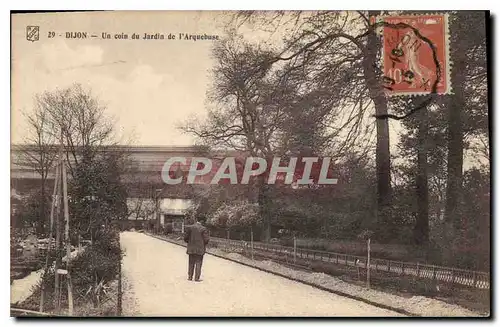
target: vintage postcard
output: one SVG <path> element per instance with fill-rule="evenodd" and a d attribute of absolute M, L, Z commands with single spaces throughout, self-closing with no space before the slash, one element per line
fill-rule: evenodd
<path fill-rule="evenodd" d="M 11 316 L 144 317 L 490 317 L 490 136 L 488 86 L 488 44 L 489 12 L 479 11 L 124 11 L 11 13 L 11 253 L 10 272 Z"/>

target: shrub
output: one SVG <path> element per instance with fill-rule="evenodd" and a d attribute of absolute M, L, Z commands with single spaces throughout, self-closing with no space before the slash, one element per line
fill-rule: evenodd
<path fill-rule="evenodd" d="M 171 223 L 167 223 L 165 226 L 165 234 L 169 234 L 173 232 L 173 224 Z"/>
<path fill-rule="evenodd" d="M 110 282 L 116 279 L 119 272 L 119 265 L 121 261 L 121 251 L 119 243 L 119 236 L 117 231 L 105 230 L 98 233 L 99 237 L 71 262 L 70 269 L 75 305 L 91 301 L 96 308 L 106 294 Z M 53 266 L 34 287 L 34 292 L 27 300 L 22 303 L 22 307 L 31 310 L 38 310 L 42 283 L 45 289 L 44 306 L 45 311 L 54 309 L 54 298 L 55 274 Z M 64 307 L 67 300 L 67 294 L 64 290 L 61 294 L 62 307 Z"/>
<path fill-rule="evenodd" d="M 208 217 L 207 224 L 212 226 L 221 227 L 230 227 L 230 228 L 246 226 L 257 225 L 261 223 L 261 218 L 259 214 L 259 209 L 258 204 L 245 201 L 235 201 L 230 203 L 221 205 L 213 214 Z"/>
<path fill-rule="evenodd" d="M 81 254 L 76 259 L 71 262 L 71 273 L 74 290 L 86 300 L 91 300 L 95 307 L 97 306 L 106 292 L 106 285 L 115 279 L 119 271 L 119 265 L 121 261 L 121 251 L 119 243 L 119 235 L 114 231 L 105 231 L 100 234 L 100 237 Z"/>

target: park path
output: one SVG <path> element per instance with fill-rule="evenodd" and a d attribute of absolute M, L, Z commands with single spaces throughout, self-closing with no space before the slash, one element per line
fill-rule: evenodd
<path fill-rule="evenodd" d="M 28 298 L 33 292 L 34 288 L 39 282 L 43 273 L 43 270 L 39 270 L 30 273 L 30 274 L 23 278 L 18 280 L 14 280 L 11 285 L 11 298 L 10 300 L 11 304 L 14 304 L 22 302 Z"/>
<path fill-rule="evenodd" d="M 124 290 L 123 315 L 160 316 L 337 316 L 400 316 L 397 313 L 369 305 L 365 303 L 335 295 L 312 287 L 207 254 L 204 258 L 201 283 L 187 281 L 187 256 L 184 248 L 137 232 L 123 232 L 120 237 L 122 249 L 125 253 L 122 265 L 122 273 L 128 286 Z"/>

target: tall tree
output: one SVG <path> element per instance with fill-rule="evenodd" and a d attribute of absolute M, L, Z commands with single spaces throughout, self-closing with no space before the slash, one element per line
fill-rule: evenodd
<path fill-rule="evenodd" d="M 216 45 L 213 52 L 216 62 L 213 72 L 213 86 L 209 94 L 211 100 L 215 107 L 208 112 L 208 119 L 202 124 L 199 120 L 187 122 L 183 127 L 184 131 L 194 134 L 206 144 L 216 149 L 222 147 L 240 151 L 251 156 L 270 158 L 274 155 L 284 155 L 288 149 L 287 145 L 288 139 L 283 133 L 288 109 L 296 106 L 294 95 L 300 85 L 297 81 L 296 72 L 285 70 L 271 70 L 270 62 L 274 59 L 274 53 L 268 50 L 253 46 L 234 34 L 229 34 L 227 38 Z M 269 241 L 270 237 L 271 220 L 268 211 L 270 187 L 264 182 L 263 175 L 257 179 L 258 201 L 264 223 L 264 239 Z"/>
<path fill-rule="evenodd" d="M 451 78 L 453 90 L 453 95 L 438 96 L 430 106 L 421 109 L 417 114 L 404 120 L 403 124 L 406 130 L 402 135 L 400 145 L 401 157 L 406 159 L 409 175 L 415 178 L 415 195 L 417 199 L 415 229 L 415 241 L 419 244 L 424 244 L 432 222 L 436 228 L 446 230 L 447 239 L 440 244 L 448 246 L 454 242 L 460 242 L 454 232 L 462 228 L 464 216 L 462 204 L 466 200 L 462 197 L 463 191 L 462 184 L 464 167 L 465 151 L 473 152 L 475 157 L 481 157 L 483 162 L 488 162 L 488 124 L 486 76 L 486 57 L 484 15 L 477 12 L 462 14 L 451 13 L 451 58 Z M 446 222 L 446 228 L 441 223 L 444 217 Z"/>
<path fill-rule="evenodd" d="M 17 158 L 17 164 L 33 169 L 40 177 L 39 207 L 40 211 L 36 224 L 38 232 L 43 232 L 45 223 L 49 220 L 46 214 L 46 207 L 49 200 L 46 190 L 47 186 L 48 175 L 53 169 L 53 163 L 57 152 L 54 150 L 55 139 L 50 127 L 49 116 L 50 114 L 48 108 L 42 105 L 42 99 L 36 95 L 34 103 L 34 110 L 29 113 L 25 113 L 25 117 L 28 125 L 27 137 L 23 140 L 26 145 L 16 146 L 20 154 Z"/>
<path fill-rule="evenodd" d="M 378 59 L 380 42 L 370 22 L 369 16 L 380 14 L 380 12 L 277 12 L 276 14 L 245 12 L 239 14 L 237 20 L 245 22 L 250 21 L 260 26 L 280 28 L 277 24 L 288 30 L 284 34 L 282 48 L 274 62 L 287 62 L 293 67 L 299 67 L 307 72 L 307 76 L 315 81 L 314 87 L 323 86 L 323 92 L 329 92 L 332 100 L 324 104 L 331 112 L 342 111 L 342 116 L 330 115 L 338 119 L 330 127 L 332 141 L 338 137 L 344 140 L 338 142 L 347 145 L 344 150 L 352 150 L 353 140 L 359 145 L 358 136 L 367 136 L 368 110 L 372 110 L 372 114 L 381 115 L 387 114 L 387 102 L 383 92 L 381 71 Z M 376 121 L 376 161 L 377 173 L 379 237 L 387 239 L 392 235 L 391 201 L 392 196 L 388 120 L 381 119 Z"/>
<path fill-rule="evenodd" d="M 378 234 L 384 233 L 383 238 L 388 239 L 394 232 L 391 210 L 392 199 L 391 176 L 389 129 L 388 119 L 377 119 L 376 123 L 377 127 L 376 161 L 377 183 L 378 205 L 377 215 Z M 381 91 L 379 79 L 381 79 L 380 72 L 377 73 L 377 61 L 380 60 L 377 55 L 380 51 L 381 47 L 381 43 L 372 26 L 368 25 L 368 34 L 366 44 L 364 48 L 363 65 L 366 84 L 371 98 L 375 107 L 375 114 L 378 116 L 387 114 L 387 99 Z M 381 13 L 372 11 L 368 13 L 369 17 L 374 17 Z"/>
<path fill-rule="evenodd" d="M 105 147 L 111 147 L 117 145 L 114 133 L 114 122 L 106 112 L 106 108 L 100 104 L 97 98 L 93 96 L 90 90 L 86 89 L 81 84 L 75 84 L 68 88 L 44 92 L 37 97 L 37 104 L 46 114 L 46 119 L 45 124 L 50 131 L 56 143 L 63 142 L 66 152 L 66 156 L 70 174 L 74 177 L 75 167 L 79 165 L 82 160 L 90 160 Z"/>
<path fill-rule="evenodd" d="M 418 130 L 417 145 L 418 151 L 416 185 L 417 205 L 418 203 L 416 222 L 414 230 L 414 235 L 415 243 L 419 245 L 427 244 L 429 240 L 429 203 L 428 180 L 428 137 L 429 127 L 428 108 L 424 108 L 419 111 L 418 115 L 419 125 Z"/>
<path fill-rule="evenodd" d="M 75 167 L 75 177 L 71 180 L 70 189 L 72 198 L 71 207 L 73 216 L 76 233 L 95 239 L 98 231 L 104 226 L 108 226 L 112 220 L 126 219 L 128 217 L 127 213 L 127 189 L 123 183 L 121 177 L 124 170 L 122 157 L 120 152 L 116 153 L 110 152 L 100 153 L 91 160 L 86 157 Z"/>
<path fill-rule="evenodd" d="M 34 135 L 47 135 L 43 142 L 38 139 L 33 140 L 38 147 L 35 152 L 39 157 L 43 150 L 44 157 L 40 157 L 48 163 L 54 158 L 44 155 L 49 150 L 55 155 L 59 147 L 55 144 L 62 143 L 66 157 L 66 163 L 69 168 L 70 177 L 70 197 L 71 215 L 77 219 L 72 226 L 81 231 L 93 231 L 109 221 L 109 219 L 126 217 L 126 205 L 124 189 L 121 177 L 125 170 L 127 155 L 122 146 L 118 148 L 114 133 L 114 123 L 107 114 L 106 110 L 92 94 L 90 90 L 86 90 L 79 83 L 67 88 L 44 92 L 36 97 L 34 113 L 28 117 Z M 44 165 L 43 173 L 45 177 L 51 168 Z M 95 207 L 97 201 L 99 208 Z"/>
<path fill-rule="evenodd" d="M 485 12 L 466 12 L 462 11 L 452 13 L 450 21 L 450 30 L 454 32 L 450 36 L 450 46 L 451 52 L 450 57 L 453 63 L 453 68 L 451 72 L 451 80 L 454 91 L 452 96 L 448 97 L 448 134 L 447 138 L 448 146 L 447 177 L 445 220 L 449 226 L 449 231 L 456 231 L 460 229 L 460 222 L 462 217 L 461 210 L 463 187 L 464 145 L 464 140 L 467 124 L 474 121 L 474 117 L 484 121 L 487 116 L 483 109 L 487 108 L 486 99 L 486 39 Z M 477 107 L 478 103 L 480 115 L 476 115 L 469 107 Z M 456 242 L 455 232 L 451 236 Z"/>

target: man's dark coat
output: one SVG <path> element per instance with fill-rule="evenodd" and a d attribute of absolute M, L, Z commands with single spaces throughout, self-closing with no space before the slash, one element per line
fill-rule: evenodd
<path fill-rule="evenodd" d="M 209 241 L 209 234 L 207 228 L 198 222 L 192 225 L 186 226 L 185 230 L 184 241 L 188 243 L 187 246 L 187 254 L 193 254 L 204 255 L 206 247 Z"/>

